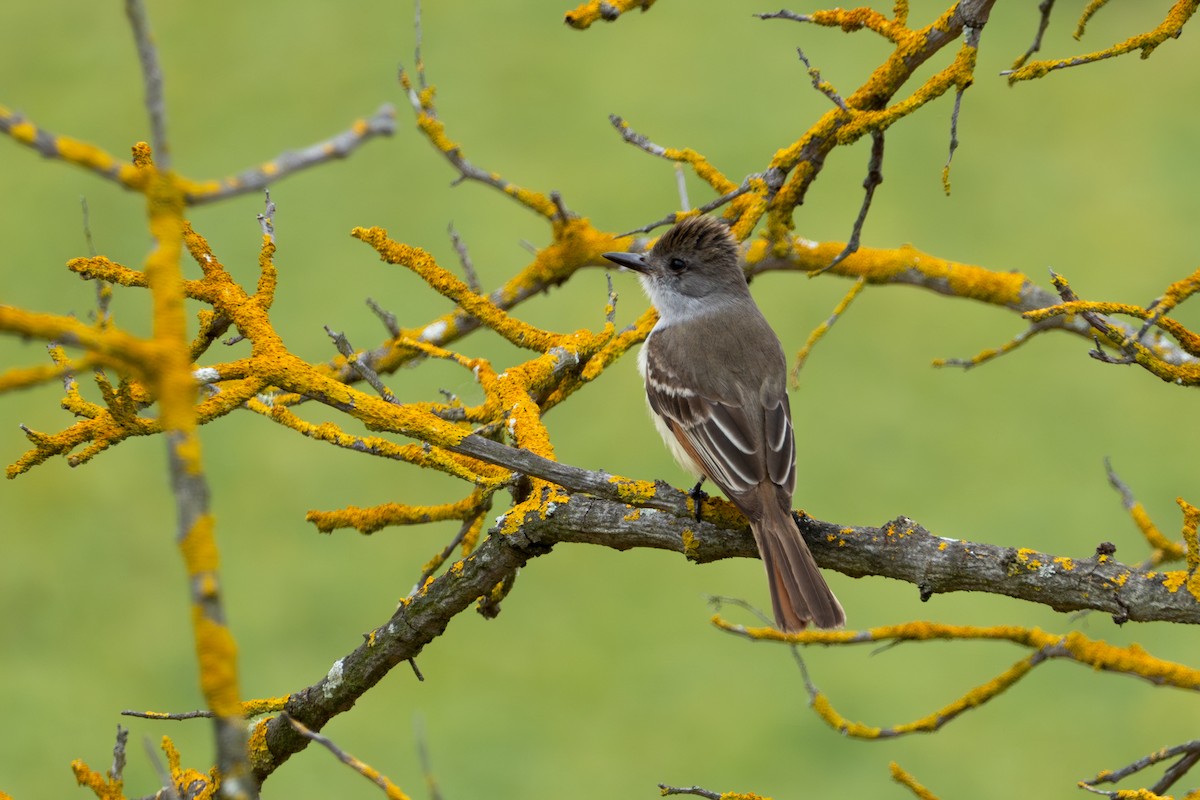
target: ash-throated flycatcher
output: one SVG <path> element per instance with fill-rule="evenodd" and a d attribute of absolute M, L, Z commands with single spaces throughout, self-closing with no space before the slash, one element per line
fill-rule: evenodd
<path fill-rule="evenodd" d="M 654 423 L 679 464 L 700 479 L 711 478 L 749 519 L 754 537 L 766 569 L 776 624 L 786 631 L 799 631 L 810 622 L 823 629 L 844 625 L 844 611 L 822 577 L 790 513 L 795 477 L 795 446 L 786 386 L 786 360 L 779 341 L 753 300 L 739 262 L 738 244 L 724 224 L 702 215 L 684 219 L 662 236 L 648 254 L 606 253 L 605 258 L 637 272 L 660 317 L 641 350 L 638 361 Z"/>

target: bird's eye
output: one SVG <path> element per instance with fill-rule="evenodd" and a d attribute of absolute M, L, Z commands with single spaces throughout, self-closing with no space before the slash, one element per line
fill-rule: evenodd
<path fill-rule="evenodd" d="M 680 272 L 685 269 L 687 265 L 685 260 L 679 257 L 671 257 L 668 262 L 668 267 L 674 272 Z"/>

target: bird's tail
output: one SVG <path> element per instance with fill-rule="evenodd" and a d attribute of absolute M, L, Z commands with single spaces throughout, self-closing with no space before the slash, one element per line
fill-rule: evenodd
<path fill-rule="evenodd" d="M 760 520 L 752 523 L 752 530 L 767 573 L 774 615 L 777 624 L 785 633 L 803 630 L 810 622 L 819 628 L 840 628 L 846 623 L 844 611 L 821 574 L 788 509 L 781 504 L 768 502 Z"/>

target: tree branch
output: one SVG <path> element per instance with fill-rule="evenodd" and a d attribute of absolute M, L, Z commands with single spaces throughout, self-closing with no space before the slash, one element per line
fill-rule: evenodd
<path fill-rule="evenodd" d="M 316 730 L 353 703 L 396 665 L 415 658 L 456 616 L 531 559 L 547 553 L 559 542 L 585 543 L 623 550 L 641 547 L 679 552 L 698 564 L 734 557 L 757 558 L 755 543 L 743 519 L 724 502 L 706 503 L 704 520 L 696 522 L 683 492 L 660 486 L 661 490 L 642 507 L 584 494 L 534 498 L 539 511 L 522 515 L 515 527 L 509 527 L 516 509 L 501 517 L 491 534 L 453 575 L 443 575 L 404 600 L 391 619 L 368 634 L 363 644 L 337 661 L 325 678 L 289 696 L 286 712 Z M 1122 620 L 1200 623 L 1200 605 L 1188 591 L 1179 591 L 1187 574 L 1146 571 L 1117 562 L 1108 553 L 1076 558 L 937 536 L 904 516 L 879 526 L 849 526 L 800 515 L 797 522 L 819 565 L 855 577 L 875 574 L 915 584 L 926 601 L 936 594 L 964 591 L 995 593 L 1064 611 L 1098 610 Z M 253 765 L 261 780 L 308 743 L 284 721 L 274 718 L 260 722 L 253 739 L 263 741 L 269 756 Z M 574 483 L 597 486 L 611 483 L 605 475 L 562 465 L 556 474 Z"/>

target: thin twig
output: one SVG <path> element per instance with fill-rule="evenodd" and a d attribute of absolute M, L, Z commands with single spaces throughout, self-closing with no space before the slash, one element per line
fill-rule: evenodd
<path fill-rule="evenodd" d="M 958 124 L 962 100 L 965 89 L 960 86 L 956 91 L 951 120 L 949 144 L 947 157 L 942 172 L 943 189 L 946 195 L 950 196 L 951 188 L 949 176 L 953 158 L 959 145 L 958 132 Z"/>
<path fill-rule="evenodd" d="M 151 139 L 155 163 L 161 171 L 168 171 L 171 166 L 171 157 L 166 128 L 166 114 L 161 67 L 143 0 L 126 0 L 125 7 L 136 45 L 143 78 L 145 93 L 145 104 L 149 117 L 151 129 Z"/>
<path fill-rule="evenodd" d="M 609 114 L 609 121 L 626 142 L 646 152 L 661 158 L 667 158 L 667 149 L 653 142 L 646 136 L 633 130 L 622 117 L 616 114 Z"/>
<path fill-rule="evenodd" d="M 118 724 L 117 729 L 116 738 L 113 751 L 113 764 L 110 773 L 110 777 L 113 781 L 118 782 L 123 780 L 123 773 L 126 763 L 126 752 L 129 729 L 125 728 Z"/>
<path fill-rule="evenodd" d="M 414 68 L 417 74 L 419 87 L 423 90 L 428 89 L 422 52 L 423 37 L 422 22 L 422 10 L 420 0 L 415 0 L 414 7 L 414 30 L 415 34 L 414 55 Z"/>
<path fill-rule="evenodd" d="M 1093 787 L 1098 784 L 1106 783 L 1115 784 L 1143 770 L 1162 762 L 1182 755 L 1186 757 L 1194 755 L 1200 755 L 1200 738 L 1167 748 L 1163 748 L 1149 754 L 1125 766 L 1115 770 L 1106 770 L 1090 780 L 1081 782 L 1084 786 Z M 1153 791 L 1157 794 L 1161 794 L 1167 787 L 1158 788 L 1157 784 Z"/>
<path fill-rule="evenodd" d="M 346 158 L 366 142 L 379 136 L 392 136 L 396 127 L 396 108 L 390 103 L 385 103 L 370 116 L 357 121 L 349 128 L 329 138 L 298 150 L 286 151 L 270 161 L 216 182 L 216 187 L 195 189 L 184 194 L 188 205 L 201 205 L 249 193 L 261 191 L 287 177 L 304 170 L 337 159 Z"/>
<path fill-rule="evenodd" d="M 275 242 L 274 235 L 274 227 L 273 220 L 277 209 L 275 203 L 271 200 L 269 188 L 264 191 L 265 199 L 265 205 L 264 212 L 256 215 L 258 221 L 261 229 L 264 236 L 268 237 L 271 242 Z"/>
<path fill-rule="evenodd" d="M 781 10 L 777 12 L 759 13 L 752 15 L 762 20 L 777 19 L 783 19 L 800 22 L 812 22 L 813 18 L 809 15 L 803 14 L 799 14 L 786 10 Z"/>
<path fill-rule="evenodd" d="M 1038 7 L 1040 18 L 1038 28 L 1032 43 L 1022 56 L 1016 59 L 1010 69 L 1017 69 L 1025 64 L 1032 55 L 1040 50 L 1043 38 L 1048 26 L 1055 0 L 1042 0 Z"/>
<path fill-rule="evenodd" d="M 751 187 L 750 180 L 760 177 L 759 175 L 751 175 L 737 188 L 695 209 L 698 214 L 706 214 L 728 203 L 749 191 Z M 678 218 L 676 214 L 672 213 L 660 219 L 621 234 L 617 238 L 623 238 L 642 233 L 647 233 L 659 227 L 666 225 L 674 224 Z"/>
<path fill-rule="evenodd" d="M 464 273 L 464 277 L 468 287 L 473 293 L 482 294 L 482 288 L 465 243 L 458 233 L 453 224 L 449 223 L 448 230 L 452 244 L 457 254 Z"/>
<path fill-rule="evenodd" d="M 418 592 L 446 561 L 467 535 L 476 525 L 483 514 L 487 513 L 491 506 L 491 501 L 489 496 L 475 512 L 463 519 L 458 531 L 446 545 L 439 554 L 432 559 L 419 576 L 413 588 L 412 593 Z"/>
<path fill-rule="evenodd" d="M 721 793 L 716 792 L 696 786 L 686 787 L 677 787 L 660 783 L 658 786 L 663 796 L 672 795 L 694 795 L 703 797 L 709 800 L 718 800 L 722 797 Z"/>
<path fill-rule="evenodd" d="M 850 110 L 843 98 L 837 92 L 832 85 L 822 79 L 819 70 L 812 66 L 801 48 L 797 47 L 797 54 L 807 70 L 812 82 L 813 88 L 823 94 L 841 110 L 849 114 Z"/>
<path fill-rule="evenodd" d="M 1081 311 L 1079 315 L 1096 331 L 1100 332 L 1111 342 L 1121 349 L 1124 355 L 1120 357 L 1111 356 L 1104 352 L 1098 337 L 1093 334 L 1094 349 L 1089 351 L 1088 355 L 1104 363 L 1117 364 L 1136 364 L 1136 346 L 1131 339 L 1102 315 L 1092 311 Z M 1065 278 L 1051 269 L 1050 272 L 1052 283 L 1063 302 L 1077 302 L 1081 299 L 1070 287 Z"/>
<path fill-rule="evenodd" d="M 122 716 L 126 716 L 145 719 L 158 720 L 178 721 L 194 719 L 209 719 L 215 716 L 213 712 L 207 709 L 184 712 L 160 712 L 129 710 L 125 710 L 120 712 Z"/>
<path fill-rule="evenodd" d="M 417 714 L 414 718 L 414 737 L 416 741 L 417 752 L 425 782 L 431 800 L 442 800 L 442 794 L 433 771 L 427 741 L 425 727 L 421 716 Z"/>
<path fill-rule="evenodd" d="M 392 338 L 400 337 L 401 333 L 397 318 L 395 314 L 384 309 L 379 305 L 372 298 L 368 297 L 365 302 L 381 321 L 390 334 Z"/>
<path fill-rule="evenodd" d="M 286 712 L 282 712 L 280 718 L 287 722 L 300 735 L 323 746 L 339 760 L 384 790 L 388 798 L 401 798 L 407 800 L 407 796 L 388 778 L 358 759 L 342 750 L 328 738 L 310 729 Z"/>
<path fill-rule="evenodd" d="M 690 203 L 688 197 L 685 173 L 682 162 L 675 162 L 674 167 L 678 195 L 680 202 L 680 210 L 685 212 L 690 209 Z"/>
<path fill-rule="evenodd" d="M 323 326 L 326 332 L 332 340 L 337 348 L 358 375 L 376 390 L 386 402 L 398 405 L 399 401 L 391 390 L 384 384 L 376 371 L 367 364 L 361 353 L 357 354 L 343 333 L 334 331 L 328 326 Z"/>
<path fill-rule="evenodd" d="M 851 235 L 842 251 L 827 265 L 810 273 L 810 277 L 814 277 L 834 268 L 849 256 L 858 250 L 863 226 L 871 204 L 875 190 L 883 181 L 882 166 L 884 151 L 884 135 L 882 131 L 872 130 L 872 144 L 867 175 L 863 183 L 865 193 L 859 212 L 852 229 Z"/>
<path fill-rule="evenodd" d="M 97 305 L 96 312 L 96 322 L 99 327 L 106 328 L 111 321 L 110 306 L 113 294 L 111 283 L 97 278 L 95 284 L 96 299 Z M 83 231 L 89 257 L 95 258 L 97 253 L 90 224 L 90 210 L 86 197 L 81 196 L 80 200 L 81 204 Z"/>
<path fill-rule="evenodd" d="M 605 316 L 605 320 L 607 324 L 611 325 L 615 324 L 615 318 L 618 300 L 618 296 L 613 283 L 611 272 L 606 270 L 605 274 L 608 291 L 608 301 L 606 305 Z"/>
<path fill-rule="evenodd" d="M 90 212 L 88 202 L 86 196 L 81 196 L 80 201 L 81 207 L 83 232 L 88 252 L 90 257 L 94 258 L 97 254 L 90 225 Z"/>
<path fill-rule="evenodd" d="M 556 210 L 555 218 L 560 221 L 567 221 L 575 216 L 566 206 L 560 192 L 553 190 L 548 194 Z"/>
<path fill-rule="evenodd" d="M 143 747 L 159 781 L 159 784 L 165 795 L 166 800 L 180 800 L 178 790 L 169 772 L 163 763 L 157 750 L 148 737 L 143 737 Z"/>
<path fill-rule="evenodd" d="M 950 183 L 949 174 L 954 155 L 959 145 L 958 132 L 958 124 L 963 96 L 970 83 L 959 81 L 957 85 L 951 119 L 950 139 L 947 158 L 942 171 L 943 188 L 946 195 L 950 195 Z M 964 29 L 964 40 L 965 46 L 978 50 L 983 29 L 982 25 L 965 24 Z"/>
<path fill-rule="evenodd" d="M 1151 787 L 1151 792 L 1156 795 L 1162 795 L 1200 761 L 1200 748 L 1193 749 L 1168 768 L 1161 779 Z"/>

